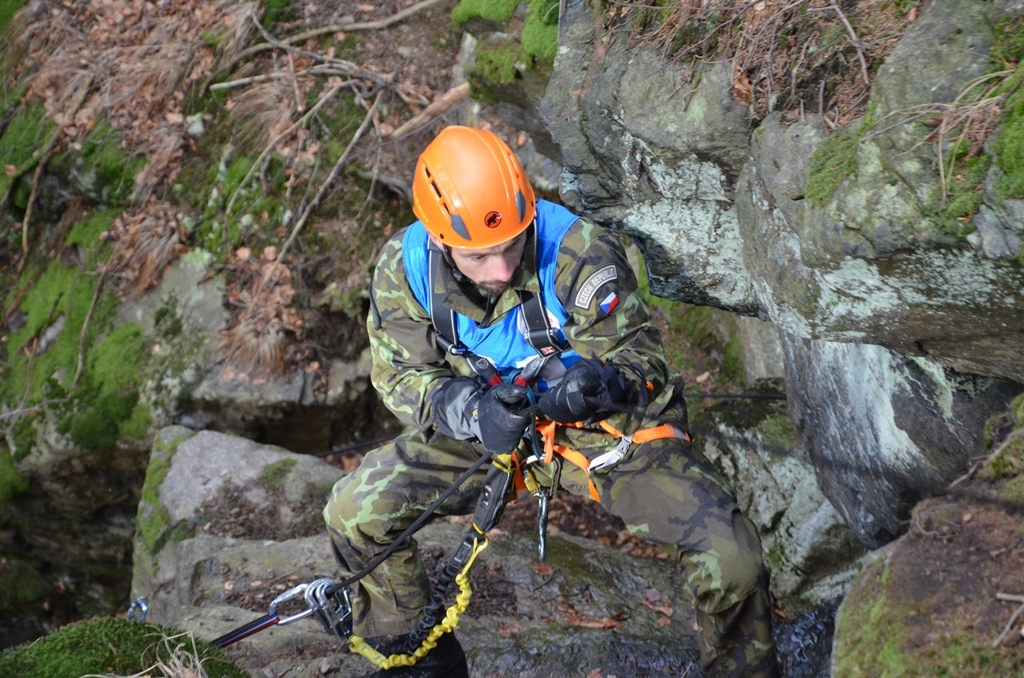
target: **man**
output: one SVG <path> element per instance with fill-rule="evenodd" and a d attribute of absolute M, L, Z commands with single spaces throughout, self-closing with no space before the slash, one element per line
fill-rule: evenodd
<path fill-rule="evenodd" d="M 522 412 L 528 387 L 538 395 L 539 419 L 566 424 L 583 421 L 582 427 L 562 426 L 546 432 L 558 445 L 580 452 L 584 463 L 563 465 L 559 485 L 576 494 L 592 493 L 609 512 L 622 518 L 633 534 L 663 545 L 683 569 L 687 583 L 683 593 L 697 608 L 702 664 L 708 676 L 778 676 L 772 642 L 767 576 L 756 531 L 723 488 L 719 476 L 684 434 L 686 414 L 680 384 L 671 380 L 659 337 L 618 238 L 554 204 L 535 200 L 533 190 L 513 152 L 492 132 L 451 126 L 440 133 L 419 158 L 413 184 L 415 223 L 397 234 L 384 246 L 373 278 L 368 328 L 373 358 L 372 381 L 387 405 L 410 429 L 393 442 L 368 454 L 359 468 L 337 482 L 324 514 L 338 561 L 348 575 L 358 571 L 382 552 L 482 454 L 508 452 L 518 445 L 534 417 Z M 354 601 L 356 632 L 379 644 L 403 638 L 415 629 L 431 590 L 412 539 L 359 582 Z M 411 667 L 386 670 L 377 675 L 467 676 L 464 652 L 452 633 L 445 633 L 427 655 Z M 440 515 L 473 513 L 484 474 L 483 470 L 441 505 Z M 541 482 L 551 482 L 550 466 L 540 468 Z"/>

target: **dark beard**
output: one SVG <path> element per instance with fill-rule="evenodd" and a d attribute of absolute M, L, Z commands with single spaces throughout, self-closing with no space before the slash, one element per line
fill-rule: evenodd
<path fill-rule="evenodd" d="M 499 297 L 512 287 L 511 282 L 487 281 L 489 282 L 474 283 L 475 288 L 483 295 L 487 297 L 494 298 Z"/>

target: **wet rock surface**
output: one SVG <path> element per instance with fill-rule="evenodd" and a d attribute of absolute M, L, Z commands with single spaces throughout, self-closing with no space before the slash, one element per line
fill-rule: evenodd
<path fill-rule="evenodd" d="M 817 473 L 819 485 L 864 545 L 874 548 L 891 541 L 905 530 L 911 508 L 920 500 L 962 475 L 970 460 L 985 454 L 986 444 L 982 435 L 986 419 L 1003 410 L 1024 387 L 1015 382 L 952 372 L 929 358 L 909 358 L 880 347 L 787 338 L 784 343 L 790 408 Z"/>

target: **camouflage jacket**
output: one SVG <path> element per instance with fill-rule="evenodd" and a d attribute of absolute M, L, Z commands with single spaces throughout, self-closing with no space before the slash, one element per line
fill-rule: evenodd
<path fill-rule="evenodd" d="M 659 334 L 652 324 L 650 310 L 638 288 L 637 279 L 618 238 L 606 230 L 580 219 L 567 232 L 558 251 L 555 292 L 569 316 L 562 329 L 571 347 L 584 358 L 599 358 L 609 364 L 631 367 L 623 370 L 637 391 L 647 391 L 651 402 L 643 422 L 621 414 L 608 421 L 627 434 L 661 414 L 671 419 L 685 419 L 685 414 L 665 412 L 667 405 L 682 408 L 679 385 L 672 385 Z M 473 376 L 466 359 L 446 353 L 436 345 L 430 313 L 417 302 L 406 277 L 402 252 L 404 228 L 385 243 L 375 270 L 370 292 L 371 308 L 367 323 L 373 362 L 371 380 L 389 409 L 404 423 L 424 430 L 432 426 L 431 395 L 444 381 L 455 376 Z M 521 304 L 516 290 L 540 291 L 540 283 L 532 253 L 534 249 L 528 241 L 523 260 L 510 289 L 501 296 L 487 318 L 484 309 L 462 290 L 449 270 L 444 271 L 439 282 L 446 287 L 445 306 L 476 321 L 481 326 L 498 321 Z M 615 443 L 602 433 L 582 431 L 569 432 L 565 443 L 580 446 L 606 446 Z M 610 292 L 615 292 L 618 302 L 607 314 L 600 305 Z M 594 286 L 609 276 L 597 273 L 611 264 L 616 268 L 616 277 Z M 640 380 L 641 373 L 654 390 Z"/>

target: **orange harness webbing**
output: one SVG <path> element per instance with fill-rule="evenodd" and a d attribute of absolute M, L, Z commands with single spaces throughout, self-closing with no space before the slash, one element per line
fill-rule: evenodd
<path fill-rule="evenodd" d="M 536 430 L 544 437 L 544 464 L 551 464 L 556 454 L 584 471 L 588 476 L 589 491 L 593 499 L 600 503 L 599 493 L 590 475 L 590 460 L 579 451 L 554 442 L 558 425 L 576 428 L 581 428 L 585 425 L 581 422 L 569 424 L 560 424 L 550 421 L 539 421 Z M 689 435 L 668 423 L 636 431 L 631 436 L 627 436 L 613 427 L 605 421 L 601 421 L 600 426 L 608 433 L 623 439 L 620 445 L 638 444 L 665 438 L 680 438 L 689 441 Z"/>

